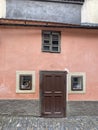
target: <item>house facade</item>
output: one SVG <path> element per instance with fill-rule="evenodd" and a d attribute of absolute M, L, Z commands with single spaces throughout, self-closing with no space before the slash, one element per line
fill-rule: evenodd
<path fill-rule="evenodd" d="M 88 1 L 78 0 L 77 1 L 71 0 L 62 0 L 36 1 L 33 0 L 28 2 L 23 0 L 19 1 L 15 0 L 4 0 L 1 4 L 2 9 L 0 11 L 1 18 L 0 21 L 0 53 L 1 51 L 0 60 L 0 113 L 5 114 L 11 114 L 28 115 L 48 117 L 62 117 L 69 116 L 92 115 L 97 115 L 98 107 L 98 82 L 97 77 L 98 67 L 98 62 L 97 57 L 98 53 L 97 49 L 98 43 L 98 28 L 96 24 L 97 18 L 94 23 L 94 17 L 90 22 L 85 16 L 84 12 L 88 13 L 90 8 L 86 8 L 88 5 Z"/>

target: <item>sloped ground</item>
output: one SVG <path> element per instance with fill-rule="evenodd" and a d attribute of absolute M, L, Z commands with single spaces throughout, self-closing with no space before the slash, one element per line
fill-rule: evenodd
<path fill-rule="evenodd" d="M 61 118 L 44 118 L 28 116 L 15 116 L 1 115 L 0 118 L 0 130 L 98 130 L 98 116 L 93 116 L 87 117 L 89 116 L 84 116 L 78 117 L 80 116 L 75 117 Z"/>

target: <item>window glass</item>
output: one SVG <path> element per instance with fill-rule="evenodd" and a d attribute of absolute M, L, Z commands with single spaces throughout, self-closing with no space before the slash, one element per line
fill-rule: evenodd
<path fill-rule="evenodd" d="M 82 77 L 78 76 L 72 76 L 71 79 L 71 89 L 74 91 L 82 91 L 83 89 L 83 77 L 81 76 Z"/>
<path fill-rule="evenodd" d="M 83 72 L 73 72 L 71 73 L 72 72 L 68 73 L 67 77 L 68 89 L 69 93 L 85 93 L 86 89 L 85 86 L 86 88 L 86 74 Z"/>
<path fill-rule="evenodd" d="M 35 71 L 17 71 L 16 74 L 16 93 L 31 93 L 35 92 Z"/>
<path fill-rule="evenodd" d="M 20 75 L 20 90 L 31 90 L 32 88 L 32 75 Z"/>
<path fill-rule="evenodd" d="M 42 34 L 42 40 L 43 38 L 42 42 L 43 40 L 42 45 L 42 51 L 47 52 L 60 52 L 60 32 L 56 32 L 52 31 L 54 32 L 50 31 L 51 32 L 47 31 L 43 31 Z"/>

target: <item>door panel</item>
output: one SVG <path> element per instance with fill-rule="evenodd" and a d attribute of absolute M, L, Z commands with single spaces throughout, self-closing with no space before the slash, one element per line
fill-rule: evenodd
<path fill-rule="evenodd" d="M 54 105 L 55 111 L 54 109 L 55 114 L 61 114 L 62 108 L 61 109 L 62 102 L 61 101 L 63 100 L 61 96 L 56 96 L 54 97 L 55 105 L 54 103 L 55 107 Z"/>
<path fill-rule="evenodd" d="M 44 103 L 44 110 L 45 114 L 51 114 L 52 108 L 52 98 L 49 96 L 45 96 Z"/>
<path fill-rule="evenodd" d="M 53 71 L 41 71 L 41 83 L 40 87 L 41 93 L 41 108 L 42 116 L 47 117 L 63 117 L 65 116 L 66 106 L 66 78 L 67 72 Z"/>

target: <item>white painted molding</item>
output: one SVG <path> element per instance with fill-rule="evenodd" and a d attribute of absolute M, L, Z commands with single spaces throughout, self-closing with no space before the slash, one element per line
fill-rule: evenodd
<path fill-rule="evenodd" d="M 68 93 L 70 93 L 73 94 L 71 93 L 75 94 L 86 93 L 86 73 L 82 72 L 70 72 L 67 76 L 67 85 Z M 83 77 L 83 90 L 81 91 L 72 91 L 71 88 L 71 76 L 78 76 L 76 77 L 81 76 Z"/>
<path fill-rule="evenodd" d="M 16 93 L 23 93 L 21 94 L 26 93 L 34 93 L 35 91 L 35 71 L 16 71 Z M 19 85 L 20 79 L 19 81 L 20 75 L 32 75 L 32 89 L 30 90 L 20 90 L 19 87 L 20 89 Z"/>

